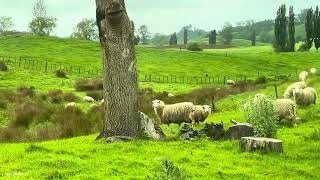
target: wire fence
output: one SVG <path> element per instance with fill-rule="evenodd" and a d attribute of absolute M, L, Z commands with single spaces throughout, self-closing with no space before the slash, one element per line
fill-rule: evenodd
<path fill-rule="evenodd" d="M 220 76 L 214 75 L 194 76 L 168 75 L 158 74 L 139 74 L 139 82 L 151 83 L 174 84 L 183 84 L 204 85 L 227 84 L 229 79 L 236 82 L 251 80 L 256 80 L 263 77 L 270 79 L 278 80 L 283 79 L 297 79 L 298 75 L 298 69 L 296 69 L 291 73 L 283 73 L 268 74 L 264 73 L 256 72 L 256 75 L 218 75 Z M 0 56 L 0 60 L 11 67 L 16 68 L 29 69 L 27 70 L 49 73 L 55 72 L 59 70 L 63 70 L 69 75 L 74 76 L 78 78 L 102 78 L 104 73 L 102 68 L 98 70 L 91 67 L 73 66 L 61 63 L 55 63 L 42 60 L 36 58 L 28 57 L 10 57 Z"/>

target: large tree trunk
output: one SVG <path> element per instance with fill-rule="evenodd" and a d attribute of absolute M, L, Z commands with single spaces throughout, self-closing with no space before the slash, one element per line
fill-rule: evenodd
<path fill-rule="evenodd" d="M 96 0 L 97 9 L 96 13 L 97 17 L 97 23 L 99 30 L 100 41 L 103 51 L 103 61 L 105 73 L 104 78 L 104 85 L 105 107 L 106 112 L 105 119 L 105 128 L 104 130 L 108 136 L 127 136 L 135 138 L 139 136 L 141 123 L 139 118 L 138 109 L 137 88 L 138 90 L 137 73 L 137 65 L 133 40 L 134 35 L 133 34 L 130 21 L 126 11 L 124 0 Z"/>

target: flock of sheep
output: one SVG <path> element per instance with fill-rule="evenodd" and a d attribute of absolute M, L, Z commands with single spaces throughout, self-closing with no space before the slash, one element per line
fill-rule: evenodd
<path fill-rule="evenodd" d="M 98 104 L 94 103 L 96 101 L 95 100 L 95 99 L 89 96 L 85 96 L 83 99 L 83 101 L 90 103 L 93 103 L 93 104 L 90 105 L 90 107 L 97 107 L 103 104 L 104 103 L 104 99 L 99 102 Z M 77 103 L 75 102 L 71 102 L 67 104 L 66 107 L 76 107 L 77 105 Z"/>
<path fill-rule="evenodd" d="M 284 98 L 273 100 L 273 104 L 275 113 L 279 120 L 287 120 L 291 121 L 296 128 L 299 118 L 297 115 L 297 105 L 306 106 L 316 104 L 317 98 L 317 93 L 315 89 L 311 87 L 307 87 L 305 82 L 310 74 L 306 71 L 300 72 L 299 79 L 300 81 L 292 84 L 287 88 L 284 94 Z M 196 124 L 194 123 L 204 122 L 211 113 L 211 107 L 206 105 L 195 105 L 190 102 L 186 102 L 174 104 L 166 105 L 163 101 L 159 100 L 152 101 L 152 106 L 156 115 L 157 115 L 160 120 L 161 124 L 169 124 L 173 123 L 176 124 L 189 123 Z M 262 94 L 256 94 L 252 102 L 258 101 L 262 98 L 266 98 L 266 95 Z M 315 74 L 318 70 L 313 67 L 310 71 L 311 74 Z M 235 82 L 231 80 L 227 80 L 228 85 L 235 84 Z M 243 106 L 245 111 L 248 107 L 248 102 Z M 293 100 L 291 99 L 293 96 Z"/>
<path fill-rule="evenodd" d="M 274 109 L 279 121 L 284 119 L 287 120 L 292 121 L 293 124 L 296 128 L 298 120 L 300 119 L 297 115 L 297 105 L 303 106 L 307 106 L 318 103 L 317 102 L 317 92 L 314 88 L 310 87 L 307 87 L 306 83 L 305 82 L 310 74 L 306 71 L 302 71 L 299 75 L 299 82 L 296 82 L 288 86 L 283 96 L 283 98 L 279 99 L 273 101 Z M 263 94 L 256 94 L 252 102 L 254 103 L 258 101 L 263 98 L 267 97 Z M 318 71 L 314 68 L 313 68 L 309 70 L 311 74 L 314 74 Z M 248 109 L 248 104 L 247 102 L 244 106 L 244 110 Z"/>

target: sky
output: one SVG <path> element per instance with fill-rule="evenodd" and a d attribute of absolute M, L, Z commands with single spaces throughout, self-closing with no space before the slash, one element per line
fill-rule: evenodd
<path fill-rule="evenodd" d="M 297 14 L 303 9 L 309 8 L 313 6 L 320 5 L 320 0 L 125 0 L 129 17 L 134 21 L 137 27 L 144 24 L 148 26 L 151 33 L 157 33 L 170 34 L 179 30 L 184 26 L 189 24 L 195 27 L 206 30 L 221 29 L 226 22 L 234 24 L 241 21 L 252 20 L 258 21 L 268 19 L 274 19 L 277 8 L 282 4 L 292 5 Z M 62 37 L 70 36 L 76 24 L 84 18 L 95 18 L 95 0 L 45 0 L 47 7 L 48 15 L 58 18 L 58 25 L 54 35 Z M 28 24 L 32 18 L 33 6 L 37 0 L 0 0 L 0 16 L 8 16 L 13 18 L 16 30 L 23 31 L 28 31 Z"/>

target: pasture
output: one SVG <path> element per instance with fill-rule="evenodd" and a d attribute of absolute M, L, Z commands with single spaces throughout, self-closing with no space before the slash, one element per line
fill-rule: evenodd
<path fill-rule="evenodd" d="M 179 168 L 181 174 L 187 178 L 194 179 L 317 179 L 320 175 L 320 107 L 318 99 L 318 105 L 299 108 L 298 115 L 302 118 L 297 128 L 293 128 L 290 122 L 281 122 L 277 137 L 284 142 L 284 152 L 280 154 L 248 153 L 239 151 L 239 141 L 215 141 L 202 138 L 192 141 L 178 141 L 178 125 L 161 126 L 168 136 L 167 140 L 161 142 L 142 140 L 124 143 L 108 144 L 102 141 L 95 141 L 98 132 L 92 135 L 42 142 L 0 143 L 0 178 L 7 179 L 103 179 L 107 177 L 111 179 L 156 179 L 163 174 L 166 169 L 163 165 L 164 160 L 169 160 L 173 162 L 174 167 Z M 148 48 L 136 47 L 139 70 L 139 88 L 151 88 L 157 92 L 167 91 L 178 95 L 187 94 L 196 89 L 207 87 L 224 87 L 224 85 L 179 84 L 171 83 L 153 83 L 143 82 L 144 75 L 153 74 L 160 76 L 194 76 L 203 77 L 207 75 L 214 76 L 234 76 L 245 75 L 250 79 L 255 80 L 259 76 L 268 76 L 268 82 L 257 89 L 224 97 L 216 102 L 217 110 L 205 121 L 218 123 L 222 121 L 226 127 L 231 126 L 230 120 L 235 119 L 240 122 L 245 122 L 242 110 L 243 104 L 256 93 L 265 93 L 271 98 L 275 98 L 273 85 L 277 84 L 281 96 L 288 85 L 297 79 L 297 72 L 314 67 L 320 67 L 319 53 L 314 50 L 306 53 L 274 53 L 271 46 L 244 47 L 220 50 L 206 50 L 202 52 L 191 52 L 184 50 Z M 94 42 L 54 38 L 42 38 L 30 36 L 24 37 L 0 37 L 0 56 L 7 57 L 30 57 L 50 62 L 98 69 L 102 69 L 101 50 L 98 43 Z M 60 89 L 66 92 L 75 92 L 74 83 L 81 78 L 75 74 L 66 79 L 57 78 L 53 72 L 44 73 L 28 69 L 9 67 L 9 71 L 0 73 L 0 88 L 15 90 L 21 86 L 33 86 L 37 92 L 45 93 L 54 89 Z M 0 127 L 6 127 L 10 116 L 7 109 L 0 109 Z M 307 80 L 308 85 L 320 90 L 320 76 L 312 76 Z M 276 75 L 291 75 L 288 80 L 284 79 L 276 80 L 272 78 Z M 80 102 L 80 108 L 87 112 L 88 103 Z M 80 96 L 84 96 L 84 92 L 76 92 Z M 205 102 L 210 104 L 210 96 Z"/>

